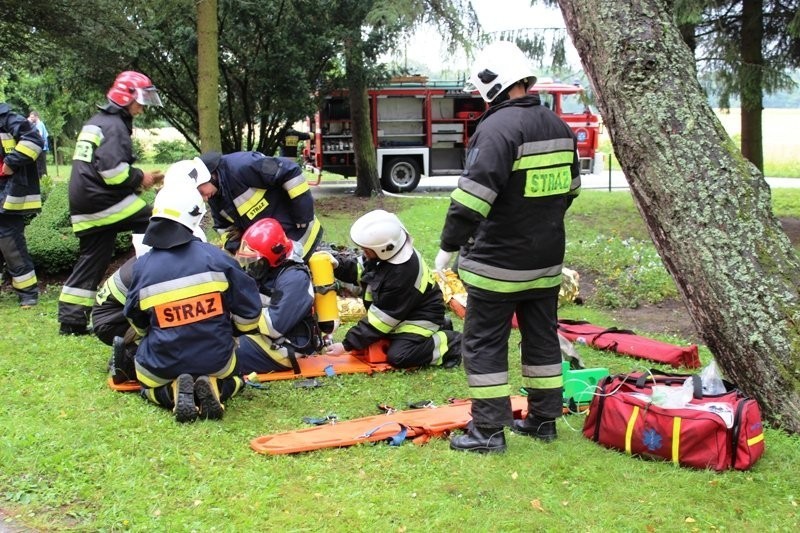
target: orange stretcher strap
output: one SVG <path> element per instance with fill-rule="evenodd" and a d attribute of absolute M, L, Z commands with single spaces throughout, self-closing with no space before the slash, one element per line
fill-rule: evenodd
<path fill-rule="evenodd" d="M 397 411 L 388 414 L 378 415 L 293 431 L 257 437 L 250 441 L 251 448 L 258 453 L 273 455 L 298 453 L 327 448 L 344 447 L 362 443 L 382 441 L 391 438 L 406 428 L 408 438 L 413 439 L 415 443 L 424 443 L 431 437 L 443 437 L 453 430 L 466 428 L 471 419 L 471 402 L 467 400 L 457 400 L 450 404 L 438 407 Z M 524 418 L 527 414 L 527 398 L 523 396 L 511 396 L 514 419 Z"/>
<path fill-rule="evenodd" d="M 295 379 L 300 378 L 311 378 L 329 375 L 362 373 L 371 374 L 375 372 L 382 372 L 395 369 L 391 365 L 384 363 L 373 363 L 368 361 L 366 356 L 357 356 L 350 353 L 346 353 L 340 356 L 334 356 L 320 355 L 298 358 L 300 373 L 295 373 L 291 368 L 285 371 L 257 374 L 259 382 Z M 119 392 L 138 392 L 141 388 L 137 381 L 128 381 L 121 384 L 114 384 L 110 377 L 107 382 L 110 388 Z"/>

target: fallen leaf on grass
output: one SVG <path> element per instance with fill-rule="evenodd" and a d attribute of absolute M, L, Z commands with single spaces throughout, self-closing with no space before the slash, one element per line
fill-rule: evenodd
<path fill-rule="evenodd" d="M 537 510 L 542 512 L 546 512 L 542 505 L 539 499 L 535 499 L 530 502 L 532 507 Z"/>

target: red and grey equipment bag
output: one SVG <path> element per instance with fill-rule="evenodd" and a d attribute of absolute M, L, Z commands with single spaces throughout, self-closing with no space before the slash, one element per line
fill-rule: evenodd
<path fill-rule="evenodd" d="M 724 394 L 703 395 L 698 376 L 662 373 L 651 371 L 647 373 L 619 374 L 605 378 L 598 386 L 583 427 L 584 436 L 606 447 L 622 451 L 626 454 L 671 461 L 682 466 L 720 471 L 729 469 L 748 470 L 766 450 L 760 409 L 756 401 L 746 396 L 734 386 L 726 382 Z M 693 381 L 688 401 L 677 407 L 655 406 L 654 388 L 658 387 L 658 394 L 673 392 L 685 386 L 687 378 Z"/>

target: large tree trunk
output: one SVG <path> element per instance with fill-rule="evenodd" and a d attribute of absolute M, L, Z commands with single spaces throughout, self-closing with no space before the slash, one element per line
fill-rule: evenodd
<path fill-rule="evenodd" d="M 740 44 L 741 67 L 740 72 L 741 122 L 741 148 L 743 156 L 751 162 L 763 173 L 763 140 L 762 129 L 763 85 L 763 71 L 764 63 L 762 51 L 763 31 L 763 0 L 743 0 L 742 9 L 742 26 Z"/>
<path fill-rule="evenodd" d="M 351 117 L 351 128 L 356 170 L 357 186 L 354 194 L 359 197 L 369 197 L 374 194 L 382 196 L 382 191 L 377 170 L 376 151 L 374 146 L 370 124 L 370 111 L 360 38 L 357 34 L 350 43 L 346 44 L 345 58 Z"/>
<path fill-rule="evenodd" d="M 203 151 L 221 151 L 221 141 L 219 111 L 219 89 L 218 35 L 217 0 L 197 0 L 198 63 L 198 116 L 200 143 Z"/>
<path fill-rule="evenodd" d="M 604 120 L 633 195 L 661 257 L 676 282 L 696 326 L 726 376 L 758 400 L 768 420 L 796 434 L 800 429 L 800 262 L 772 211 L 770 190 L 762 175 L 741 156 L 710 108 L 696 78 L 693 59 L 674 24 L 664 0 L 558 0 L 569 32 L 593 85 Z"/>

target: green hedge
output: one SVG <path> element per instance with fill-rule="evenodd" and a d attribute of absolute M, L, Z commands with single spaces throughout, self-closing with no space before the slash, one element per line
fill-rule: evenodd
<path fill-rule="evenodd" d="M 72 269 L 78 257 L 79 243 L 72 230 L 69 218 L 68 183 L 60 182 L 54 184 L 47 197 L 41 213 L 33 219 L 26 230 L 26 235 L 29 252 L 33 260 L 38 274 L 47 274 L 51 275 L 69 273 Z M 132 246 L 130 232 L 118 234 L 115 247 L 115 255 L 129 251 Z M 145 199 L 152 203 L 152 193 L 145 195 Z"/>

